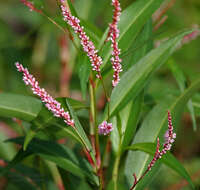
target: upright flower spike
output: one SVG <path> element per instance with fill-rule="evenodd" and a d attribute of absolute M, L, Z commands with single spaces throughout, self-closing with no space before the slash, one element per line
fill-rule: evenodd
<path fill-rule="evenodd" d="M 79 34 L 79 37 L 81 41 L 81 46 L 82 44 L 83 49 L 87 54 L 87 55 L 89 58 L 90 59 L 93 70 L 97 72 L 97 78 L 101 78 L 100 69 L 101 64 L 102 66 L 102 58 L 96 53 L 98 52 L 95 48 L 94 44 L 93 43 L 89 38 L 84 31 L 84 27 L 79 25 L 80 21 L 80 20 L 74 16 L 72 16 L 65 4 L 65 2 L 64 0 L 60 0 L 61 4 L 61 8 L 64 19 L 64 21 L 65 21 L 73 28 L 74 32 Z"/>
<path fill-rule="evenodd" d="M 107 123 L 107 121 L 103 121 L 98 127 L 99 131 L 99 134 L 107 135 L 108 134 L 113 130 L 112 123 Z"/>
<path fill-rule="evenodd" d="M 25 69 L 22 65 L 17 62 L 16 65 L 18 71 L 23 73 L 23 81 L 24 81 L 26 85 L 30 85 L 33 92 L 33 94 L 34 94 L 38 95 L 41 99 L 41 101 L 45 103 L 45 105 L 48 109 L 49 110 L 53 113 L 55 117 L 58 117 L 63 118 L 65 123 L 70 126 L 74 127 L 74 122 L 70 117 L 69 112 L 65 112 L 63 108 L 62 109 L 61 104 L 50 96 L 43 88 L 41 89 L 36 80 L 29 72 L 26 67 Z"/>
<path fill-rule="evenodd" d="M 133 190 L 139 181 L 150 171 L 158 159 L 160 159 L 163 155 L 167 153 L 168 150 L 169 152 L 171 148 L 174 141 L 176 137 L 176 133 L 173 132 L 173 128 L 171 115 L 169 111 L 168 112 L 168 130 L 166 132 L 164 136 L 165 140 L 165 142 L 162 150 L 159 150 L 160 148 L 159 138 L 157 138 L 157 144 L 156 151 L 152 160 L 149 164 L 146 170 L 142 176 L 138 179 L 137 178 L 135 174 L 133 174 L 134 178 L 134 183 L 130 190 Z"/>
<path fill-rule="evenodd" d="M 118 44 L 117 39 L 119 36 L 119 32 L 120 32 L 117 25 L 120 19 L 121 12 L 121 8 L 120 5 L 119 0 L 112 0 L 112 4 L 114 7 L 114 9 L 113 20 L 111 24 L 109 24 L 109 29 L 108 36 L 107 40 L 111 40 L 111 46 L 113 50 L 112 53 L 111 61 L 114 72 L 113 77 L 112 84 L 114 88 L 117 84 L 118 84 L 120 80 L 119 73 L 122 72 L 122 67 L 120 63 L 122 62 L 122 61 L 119 56 L 120 54 L 120 49 L 118 48 Z"/>

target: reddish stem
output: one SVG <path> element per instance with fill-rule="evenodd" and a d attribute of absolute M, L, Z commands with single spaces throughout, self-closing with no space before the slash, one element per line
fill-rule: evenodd
<path fill-rule="evenodd" d="M 154 26 L 153 31 L 155 32 L 157 30 L 164 24 L 168 17 L 166 14 L 165 16 L 163 16 L 161 20 Z"/>
<path fill-rule="evenodd" d="M 71 77 L 72 73 L 70 68 L 69 65 L 69 59 L 70 59 L 68 43 L 67 37 L 66 35 L 62 35 L 60 38 L 60 56 L 61 62 L 60 79 L 60 94 L 62 97 L 66 97 L 69 96 L 69 84 Z"/>
<path fill-rule="evenodd" d="M 88 150 L 84 148 L 85 149 L 83 149 L 85 154 L 87 158 L 87 159 L 93 168 L 95 168 L 95 165 L 93 160 Z"/>

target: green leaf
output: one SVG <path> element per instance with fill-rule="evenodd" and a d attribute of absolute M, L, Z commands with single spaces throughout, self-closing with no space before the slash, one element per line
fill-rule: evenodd
<path fill-rule="evenodd" d="M 35 131 L 31 129 L 29 129 L 26 134 L 23 146 L 23 150 L 25 151 L 27 149 L 28 145 L 35 136 L 36 135 L 36 131 Z"/>
<path fill-rule="evenodd" d="M 183 72 L 179 66 L 177 65 L 173 59 L 170 59 L 167 64 L 173 75 L 176 80 L 181 92 L 185 91 L 184 90 L 187 86 L 187 80 Z M 193 130 L 196 131 L 197 129 L 196 121 L 195 116 L 194 108 L 192 104 L 192 100 L 189 100 L 187 104 L 187 107 L 190 113 L 193 125 Z"/>
<path fill-rule="evenodd" d="M 60 167 L 64 169 L 81 178 L 85 177 L 84 176 L 84 173 L 81 168 L 76 165 L 71 161 L 69 159 L 56 156 L 52 155 L 45 154 L 41 153 L 37 154 L 42 157 L 44 159 L 51 161 L 55 163 Z"/>
<path fill-rule="evenodd" d="M 111 118 L 111 122 L 114 127 L 114 128 L 112 132 L 110 137 L 112 144 L 112 149 L 116 155 L 118 151 L 120 146 L 120 132 L 118 131 L 117 124 L 117 118 L 116 116 Z"/>
<path fill-rule="evenodd" d="M 80 81 L 81 90 L 83 99 L 85 100 L 86 98 L 87 91 L 87 87 L 89 79 L 90 71 L 91 71 L 91 67 L 90 62 L 87 56 L 88 55 L 81 55 L 83 54 L 79 55 L 78 64 L 79 67 L 78 72 L 79 77 Z"/>
<path fill-rule="evenodd" d="M 138 0 L 140 1 L 133 2 L 128 8 L 123 11 L 120 17 L 119 27 L 120 31 L 119 44 L 120 47 L 126 47 L 122 50 L 125 50 L 129 48 L 129 44 L 134 41 L 134 40 L 139 32 L 146 22 L 150 19 L 152 14 L 158 9 L 163 1 L 164 0 Z"/>
<path fill-rule="evenodd" d="M 120 82 L 114 89 L 111 95 L 110 108 L 110 115 L 112 116 L 114 115 L 126 105 L 130 100 L 135 98 L 141 91 L 142 90 L 149 79 L 155 71 L 157 69 L 167 60 L 180 42 L 183 36 L 189 32 L 183 32 L 162 44 L 157 48 L 151 51 L 136 64 L 131 67 L 121 78 Z"/>
<path fill-rule="evenodd" d="M 60 145 L 52 141 L 47 141 L 34 138 L 30 143 L 26 151 L 25 152 L 21 149 L 18 153 L 18 154 L 8 166 L 9 169 L 15 166 L 18 163 L 31 154 L 36 154 L 40 156 L 44 159 L 51 161 L 55 163 L 62 168 L 81 178 L 83 178 L 86 176 L 96 184 L 98 184 L 98 179 L 96 178 L 98 177 L 93 174 L 89 173 L 89 171 L 82 169 L 78 161 L 78 160 L 71 150 L 66 147 L 62 145 Z M 14 139 L 11 139 L 6 142 L 14 142 L 18 144 L 23 145 L 24 141 L 24 138 L 18 138 Z"/>
<path fill-rule="evenodd" d="M 111 140 L 113 149 L 116 154 L 119 150 L 119 148 L 122 152 L 120 153 L 123 153 L 126 146 L 128 146 L 135 134 L 136 129 L 138 121 L 139 121 L 139 115 L 142 107 L 143 99 L 143 93 L 141 93 L 133 102 L 133 100 L 128 103 L 124 109 L 120 111 L 119 115 L 121 123 L 120 129 L 116 126 L 119 125 L 119 119 L 116 118 L 118 117 L 114 117 L 111 119 L 112 125 L 113 123 L 114 128 L 111 134 Z"/>
<path fill-rule="evenodd" d="M 107 186 L 106 190 L 115 190 L 115 188 L 114 181 L 112 180 L 110 180 Z M 123 184 L 118 181 L 117 184 L 117 190 L 127 190 L 127 189 L 126 186 L 125 188 Z"/>
<path fill-rule="evenodd" d="M 95 154 L 91 144 L 84 130 L 83 129 L 83 128 L 80 123 L 77 116 L 76 115 L 73 109 L 67 99 L 66 101 L 67 105 L 70 112 L 71 116 L 73 119 L 75 123 L 75 125 L 74 129 L 77 134 L 80 138 L 82 142 L 82 143 L 91 156 L 92 160 L 93 158 L 94 163 L 96 163 L 95 156 L 94 157 Z"/>
<path fill-rule="evenodd" d="M 9 144 L 6 144 L 4 141 L 9 137 L 2 131 L 1 130 L 0 137 L 0 151 L 1 149 L 0 154 L 0 158 L 3 159 L 7 160 L 11 160 L 16 153 L 16 149 L 13 145 Z"/>
<path fill-rule="evenodd" d="M 34 184 L 38 186 L 38 187 L 42 187 L 42 182 L 45 178 L 46 177 L 42 175 L 38 169 L 31 167 L 33 166 L 29 166 L 22 164 L 17 164 L 14 168 L 14 172 L 15 170 L 17 174 L 18 173 L 22 175 L 27 178 L 30 178 Z M 8 172 L 13 172 L 13 170 L 12 170 Z M 9 173 L 8 174 L 9 176 Z"/>
<path fill-rule="evenodd" d="M 16 172 L 10 171 L 8 174 L 7 181 L 8 179 L 9 184 L 14 184 L 15 187 L 17 187 L 17 189 L 21 189 L 36 190 L 40 188 L 34 185 L 36 184 L 33 184 L 29 178 L 26 177 L 28 176 L 24 176 L 22 172 L 22 174 L 20 174 Z"/>
<path fill-rule="evenodd" d="M 123 133 L 122 140 L 121 149 L 123 152 L 124 147 L 128 146 L 129 144 L 132 140 L 135 134 L 136 129 L 143 103 L 144 99 L 144 92 L 142 91 L 134 100 L 128 103 L 124 109 L 120 112 L 120 116 L 122 121 L 122 135 Z M 128 63 L 130 66 L 135 64 L 137 62 L 151 50 L 153 46 L 152 45 L 153 41 L 148 39 L 152 36 L 152 22 L 150 19 L 145 25 L 142 32 L 138 36 L 136 40 L 135 41 L 135 45 L 132 47 L 136 47 L 141 44 L 145 43 L 145 44 L 142 48 L 137 50 L 134 54 L 130 60 L 133 63 Z M 149 40 L 148 42 L 146 41 Z"/>
<path fill-rule="evenodd" d="M 66 99 L 70 104 L 74 110 L 89 109 L 89 107 L 83 102 L 70 98 L 64 98 L 62 99 Z M 60 99 L 59 97 L 58 100 Z"/>
<path fill-rule="evenodd" d="M 122 55 L 121 53 L 122 63 L 123 71 L 126 72 L 130 67 L 136 63 L 143 57 L 152 49 L 153 49 L 153 42 L 152 25 L 152 21 L 153 20 L 149 19 L 142 30 L 137 36 L 137 37 L 133 43 L 132 43 L 130 48 L 125 52 Z"/>
<path fill-rule="evenodd" d="M 77 190 L 92 190 L 92 188 L 87 184 L 89 183 L 85 183 L 87 182 L 83 180 L 79 183 L 81 184 L 77 187 Z"/>
<path fill-rule="evenodd" d="M 75 134 L 74 130 L 70 127 L 65 124 L 61 118 L 56 118 L 44 105 L 36 118 L 31 122 L 32 124 L 31 129 L 30 129 L 27 131 L 23 147 L 25 151 L 29 143 L 35 136 L 39 130 L 42 130 L 48 127 L 49 126 L 58 128 L 56 130 L 62 130 L 63 133 L 67 136 L 73 137 L 75 139 L 79 142 L 81 142 L 80 138 Z M 66 100 L 69 101 L 73 108 L 73 109 L 77 110 L 87 108 L 87 106 L 83 103 L 79 101 L 75 100 L 71 98 L 59 98 L 55 99 L 57 100 L 61 103 L 62 107 L 66 109 L 67 108 L 66 104 Z M 51 132 L 55 134 L 55 130 Z M 49 131 L 51 130 L 46 129 Z"/>
<path fill-rule="evenodd" d="M 143 93 L 142 93 L 137 97 L 136 96 L 135 100 L 130 102 L 123 110 L 120 115 L 121 116 L 122 124 L 122 132 L 123 134 L 121 148 L 123 151 L 124 147 L 128 146 L 131 141 L 133 138 L 135 134 L 136 129 L 139 119 L 139 118 L 143 103 Z"/>
<path fill-rule="evenodd" d="M 15 117 L 26 121 L 30 121 L 36 118 L 42 107 L 42 105 L 41 101 L 35 98 L 28 96 L 14 94 L 6 93 L 1 93 L 0 96 L 0 116 L 9 117 Z"/>
<path fill-rule="evenodd" d="M 120 30 L 120 35 L 118 39 L 119 43 L 119 47 L 124 51 L 128 49 L 135 39 L 137 35 L 147 21 L 147 20 L 151 18 L 151 16 L 159 7 L 163 1 L 164 0 L 137 0 L 139 1 L 134 2 L 127 8 L 123 11 L 120 17 L 120 20 L 118 25 Z M 108 60 L 111 55 L 112 50 L 109 43 L 107 43 L 105 47 L 102 51 L 101 54 L 103 56 L 103 60 L 104 64 L 103 63 L 102 68 L 104 67 Z M 103 38 L 100 42 L 102 45 L 105 40 L 107 35 L 105 34 L 104 33 Z M 107 29 L 105 33 L 109 32 L 108 31 Z"/>
<path fill-rule="evenodd" d="M 188 173 L 183 166 L 172 154 L 168 152 L 160 159 L 159 160 L 166 165 L 172 169 L 189 182 L 192 187 L 193 185 L 193 183 Z M 134 151 L 139 150 L 149 154 L 152 156 L 154 156 L 156 149 L 156 144 L 154 143 L 136 143 L 138 144 L 134 144 L 126 148 L 128 150 L 132 150 Z"/>
<path fill-rule="evenodd" d="M 158 135 L 159 136 L 162 142 L 163 136 L 164 134 L 167 129 L 167 111 L 165 110 L 170 110 L 171 112 L 174 125 L 175 130 L 176 129 L 180 117 L 185 105 L 186 105 L 189 99 L 197 92 L 200 87 L 200 79 L 199 79 L 192 83 L 190 87 L 185 90 L 182 94 L 174 99 L 174 98 L 167 99 L 167 102 L 162 102 L 162 103 L 155 106 L 152 110 L 146 117 L 143 122 L 134 139 L 133 144 L 137 143 L 148 142 L 155 142 Z M 135 172 L 137 176 L 141 176 L 147 164 L 148 164 L 149 156 L 143 153 L 139 152 L 129 152 L 127 158 L 125 166 L 125 174 L 128 180 L 129 185 L 133 184 L 132 183 L 132 179 L 131 175 Z M 191 186 L 193 187 L 192 183 Z"/>
<path fill-rule="evenodd" d="M 14 157 L 9 163 L 7 166 L 0 170 L 0 177 L 4 175 L 9 172 L 9 170 L 13 168 L 14 167 L 25 158 L 33 153 L 29 151 L 24 152 L 26 151 L 23 151 L 23 149 L 20 149 Z M 5 141 L 8 142 L 12 140 L 10 140 Z"/>
<path fill-rule="evenodd" d="M 75 133 L 73 128 L 71 127 L 65 127 L 67 126 L 62 123 L 57 123 L 58 122 L 54 123 L 51 123 L 53 124 L 49 126 L 44 130 L 44 134 L 46 130 L 48 132 L 51 134 L 53 134 L 57 137 L 58 135 L 59 139 L 62 138 L 70 137 L 72 138 L 81 144 L 82 144 L 82 142 L 78 135 Z"/>

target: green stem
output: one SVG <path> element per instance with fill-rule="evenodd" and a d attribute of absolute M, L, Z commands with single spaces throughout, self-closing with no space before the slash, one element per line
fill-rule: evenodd
<path fill-rule="evenodd" d="M 96 106 L 95 89 L 93 88 L 95 88 L 94 84 L 95 86 L 93 79 L 92 81 L 92 77 L 90 77 L 90 84 L 89 88 L 90 98 L 90 135 L 93 136 L 94 136 L 96 131 L 95 132 L 96 126 Z"/>
<path fill-rule="evenodd" d="M 114 183 L 114 190 L 117 190 L 117 185 L 118 175 L 120 160 L 120 154 L 117 154 L 117 157 L 116 157 L 113 170 L 112 179 Z"/>
<path fill-rule="evenodd" d="M 95 84 L 92 78 L 90 76 L 90 100 L 91 102 L 90 107 L 91 117 L 90 122 L 91 126 L 90 129 L 91 135 L 95 135 L 95 140 L 96 154 L 98 154 L 99 148 L 99 140 L 98 129 L 96 115 L 96 97 L 95 88 Z"/>
<path fill-rule="evenodd" d="M 108 165 L 110 154 L 110 146 L 111 146 L 110 142 L 111 144 L 110 140 L 110 136 L 107 136 L 106 142 L 106 146 L 102 157 L 102 166 L 101 164 L 102 168 L 109 166 Z"/>
<path fill-rule="evenodd" d="M 93 147 L 95 150 L 96 156 L 95 154 L 96 159 L 97 169 L 97 174 L 99 177 L 100 183 L 99 190 L 102 190 L 103 185 L 102 178 L 103 180 L 102 174 L 103 176 L 102 171 L 100 165 L 101 167 L 101 160 L 100 149 L 99 138 L 97 122 L 96 113 L 96 94 L 95 89 L 96 91 L 95 84 L 95 83 L 91 75 L 90 78 L 90 84 L 89 88 L 90 96 L 90 130 L 91 140 L 93 141 L 93 137 L 95 137 L 94 141 L 96 142 L 92 142 Z"/>
<path fill-rule="evenodd" d="M 43 160 L 38 156 L 36 156 L 37 162 L 38 162 L 38 166 L 41 176 L 44 176 L 45 170 L 45 168 Z M 47 186 L 46 185 L 45 180 L 42 180 L 41 190 L 47 190 Z"/>
<path fill-rule="evenodd" d="M 115 190 L 119 189 L 117 187 L 118 175 L 120 160 L 122 151 L 121 150 L 121 145 L 122 141 L 121 136 L 120 134 L 120 139 L 119 143 L 118 150 L 115 161 L 113 170 L 112 179 L 114 183 L 114 190 Z M 120 126 L 121 129 L 121 121 L 118 121 L 118 123 Z M 120 132 L 121 134 L 121 131 Z"/>
<path fill-rule="evenodd" d="M 100 78 L 102 85 L 105 95 L 107 102 L 108 107 L 108 111 L 107 113 L 108 115 L 107 114 L 108 120 L 107 118 L 108 122 L 110 118 L 110 97 L 109 97 L 107 92 L 105 86 L 102 76 Z"/>
<path fill-rule="evenodd" d="M 45 160 L 44 161 L 45 163 L 49 169 L 53 178 L 53 179 L 59 190 L 63 190 L 65 189 L 63 183 L 62 178 L 58 169 L 56 165 L 57 164 L 55 164 L 52 162 Z"/>

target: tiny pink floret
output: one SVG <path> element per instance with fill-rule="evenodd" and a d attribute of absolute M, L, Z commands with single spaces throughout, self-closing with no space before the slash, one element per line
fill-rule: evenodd
<path fill-rule="evenodd" d="M 44 88 L 40 88 L 37 81 L 36 80 L 29 72 L 26 67 L 25 69 L 22 65 L 17 62 L 16 65 L 18 71 L 23 73 L 23 81 L 24 81 L 26 85 L 30 85 L 32 88 L 30 89 L 34 92 L 32 93 L 38 95 L 41 99 L 41 101 L 45 103 L 45 105 L 54 115 L 56 117 L 64 118 L 64 122 L 68 125 L 74 127 L 74 122 L 70 117 L 69 112 L 65 112 L 63 108 L 62 108 L 60 103 L 54 99 L 46 92 Z"/>
<path fill-rule="evenodd" d="M 64 2 L 64 0 L 60 0 L 61 4 L 61 8 L 64 19 L 64 21 L 65 21 L 73 28 L 74 32 L 79 34 L 80 42 L 83 48 L 83 49 L 87 54 L 91 62 L 92 69 L 97 72 L 97 78 L 100 78 L 100 67 L 102 64 L 102 58 L 96 53 L 98 52 L 95 48 L 94 44 L 93 43 L 89 38 L 84 31 L 84 27 L 79 25 L 80 21 L 80 20 L 74 16 L 73 17 L 67 8 Z"/>
<path fill-rule="evenodd" d="M 163 146 L 163 148 L 160 152 L 160 145 L 159 138 L 157 138 L 157 143 L 156 150 L 154 156 L 152 160 L 149 164 L 145 172 L 141 175 L 139 179 L 137 179 L 137 177 L 135 173 L 133 174 L 134 178 L 134 182 L 132 188 L 131 186 L 130 190 L 133 190 L 138 183 L 138 182 L 142 180 L 146 174 L 150 171 L 158 159 L 159 159 L 170 150 L 173 142 L 176 137 L 176 133 L 173 132 L 173 129 L 171 115 L 169 111 L 168 112 L 168 130 L 166 132 L 164 136 L 165 138 L 165 142 Z"/>
<path fill-rule="evenodd" d="M 157 148 L 153 159 L 148 166 L 148 170 L 152 170 L 151 169 L 157 160 L 161 158 L 161 157 L 168 152 L 166 151 L 170 151 L 171 148 L 174 141 L 176 137 L 176 133 L 173 132 L 173 128 L 171 115 L 169 111 L 168 112 L 168 129 L 165 134 L 164 136 L 165 140 L 163 147 L 163 149 L 161 151 L 159 150 L 160 146 L 159 141 L 159 137 L 157 140 Z"/>
<path fill-rule="evenodd" d="M 121 71 L 122 73 L 122 68 L 121 63 L 122 61 L 119 56 L 120 54 L 120 49 L 118 48 L 118 44 L 117 39 L 119 36 L 119 32 L 120 32 L 117 25 L 120 19 L 121 12 L 121 8 L 120 5 L 119 0 L 112 0 L 112 4 L 114 7 L 113 21 L 112 22 L 109 26 L 108 38 L 106 39 L 111 41 L 111 46 L 113 50 L 112 53 L 111 61 L 114 72 L 113 77 L 112 83 L 113 87 L 117 86 L 120 80 L 120 79 L 119 75 Z"/>
<path fill-rule="evenodd" d="M 36 8 L 33 3 L 30 2 L 26 0 L 21 0 L 22 3 L 29 8 L 30 11 L 35 11 L 39 13 L 42 13 L 42 11 Z"/>
<path fill-rule="evenodd" d="M 103 121 L 98 127 L 98 131 L 100 135 L 101 134 L 106 135 L 110 133 L 113 129 L 112 123 L 107 123 L 107 121 Z"/>

